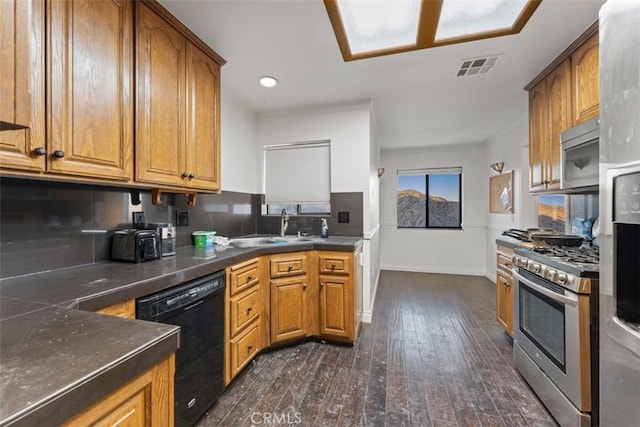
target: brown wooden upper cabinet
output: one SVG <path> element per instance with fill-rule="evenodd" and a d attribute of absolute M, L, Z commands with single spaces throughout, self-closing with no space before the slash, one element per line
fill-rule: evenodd
<path fill-rule="evenodd" d="M 3 50 L 7 50 L 8 61 L 2 65 L 2 121 L 26 127 L 20 130 L 0 132 L 2 168 L 129 181 L 133 176 L 133 5 L 129 0 L 107 1 L 81 0 L 71 2 L 65 1 L 37 1 L 18 1 L 2 3 L 3 13 L 12 18 L 2 30 Z M 13 112 L 6 100 L 14 100 Z M 43 45 L 45 26 L 47 45 Z M 5 74 L 5 67 L 13 69 Z"/>
<path fill-rule="evenodd" d="M 0 5 L 2 20 L 0 33 L 0 169 L 11 176 L 32 176 L 42 174 L 70 181 L 108 181 L 139 186 L 181 190 L 185 188 L 210 192 L 220 191 L 220 67 L 226 62 L 155 0 L 105 0 L 3 0 Z"/>
<path fill-rule="evenodd" d="M 44 0 L 3 0 L 0 4 L 0 14 L 2 21 L 0 28 L 0 109 L 0 119 L 3 123 L 0 132 L 0 167 L 5 168 L 40 172 L 45 170 L 45 121 L 44 42 Z"/>
<path fill-rule="evenodd" d="M 573 126 L 595 117 L 599 114 L 599 40 L 597 32 L 571 55 L 573 90 Z"/>
<path fill-rule="evenodd" d="M 598 29 L 595 23 L 531 82 L 525 89 L 529 91 L 529 147 L 530 191 L 536 193 L 560 189 L 560 152 L 561 148 L 560 133 L 599 114 L 598 87 L 599 78 L 598 55 Z"/>
<path fill-rule="evenodd" d="M 133 4 L 127 0 L 102 1 L 88 0 L 75 1 L 48 1 L 47 17 L 50 48 L 47 52 L 47 64 L 49 71 L 49 86 L 47 92 L 47 170 L 54 172 L 123 180 L 132 180 L 133 166 Z"/>
<path fill-rule="evenodd" d="M 137 2 L 137 103 L 136 180 L 162 186 L 183 187 L 213 191 L 220 191 L 220 98 L 220 63 L 193 43 L 169 21 L 145 4 Z"/>

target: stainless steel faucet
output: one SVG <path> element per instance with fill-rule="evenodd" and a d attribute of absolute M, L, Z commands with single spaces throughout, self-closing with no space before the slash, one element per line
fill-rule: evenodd
<path fill-rule="evenodd" d="M 279 232 L 280 237 L 284 237 L 285 236 L 288 225 L 289 216 L 288 215 L 285 209 L 283 209 L 281 213 L 280 220 L 280 234 Z"/>

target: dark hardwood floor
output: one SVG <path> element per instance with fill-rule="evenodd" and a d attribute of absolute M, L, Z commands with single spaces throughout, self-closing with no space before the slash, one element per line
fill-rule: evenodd
<path fill-rule="evenodd" d="M 293 425 L 316 426 L 555 426 L 554 421 L 516 371 L 513 364 L 511 341 L 495 321 L 495 287 L 488 279 L 479 277 L 382 271 L 372 324 L 364 324 L 353 348 L 312 341 L 261 354 L 230 386 L 197 426 Z"/>

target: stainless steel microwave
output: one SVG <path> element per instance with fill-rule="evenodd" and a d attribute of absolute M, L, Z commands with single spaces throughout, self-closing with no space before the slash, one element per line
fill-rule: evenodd
<path fill-rule="evenodd" d="M 578 125 L 561 133 L 561 191 L 568 193 L 590 193 L 598 191 L 599 181 L 599 118 L 595 118 Z"/>

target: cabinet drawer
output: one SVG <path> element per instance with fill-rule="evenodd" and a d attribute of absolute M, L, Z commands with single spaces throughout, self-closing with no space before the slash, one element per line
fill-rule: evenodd
<path fill-rule="evenodd" d="M 255 285 L 259 282 L 259 260 L 256 258 L 245 263 L 232 267 L 229 274 L 230 294 L 232 296 Z"/>
<path fill-rule="evenodd" d="M 497 253 L 497 265 L 505 267 L 506 269 L 510 271 L 512 267 L 512 258 L 505 255 L 501 253 Z"/>
<path fill-rule="evenodd" d="M 271 278 L 283 277 L 303 274 L 307 272 L 307 254 L 298 253 L 300 254 L 291 254 L 287 256 L 272 257 L 270 264 L 270 270 Z"/>
<path fill-rule="evenodd" d="M 235 376 L 259 351 L 260 326 L 260 322 L 255 322 L 246 332 L 238 337 L 231 340 L 231 377 Z"/>
<path fill-rule="evenodd" d="M 230 299 L 230 314 L 231 328 L 230 332 L 231 336 L 235 336 L 236 334 L 260 315 L 260 310 L 258 292 L 257 286 L 255 289 L 251 290 L 247 293 Z"/>
<path fill-rule="evenodd" d="M 349 274 L 351 270 L 351 266 L 352 262 L 351 258 L 348 253 L 343 255 L 337 254 L 332 254 L 328 255 L 319 255 L 319 272 L 322 274 Z"/>

